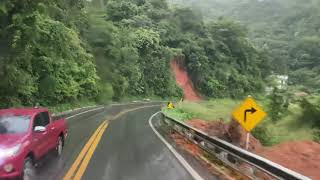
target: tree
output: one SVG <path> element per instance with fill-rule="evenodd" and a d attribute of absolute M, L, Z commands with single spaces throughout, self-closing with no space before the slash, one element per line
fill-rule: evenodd
<path fill-rule="evenodd" d="M 280 90 L 276 87 L 274 87 L 274 88 L 271 95 L 270 96 L 270 102 L 269 106 L 268 106 L 270 110 L 269 109 L 269 114 L 271 118 L 271 120 L 276 121 L 280 120 L 281 118 L 287 110 L 289 105 L 289 98 L 284 94 L 286 93 Z"/>
<path fill-rule="evenodd" d="M 1 89 L 0 96 L 2 106 L 23 105 L 31 105 L 39 102 L 43 105 L 53 105 L 70 101 L 76 100 L 83 97 L 91 98 L 95 97 L 97 91 L 96 86 L 97 77 L 92 55 L 87 53 L 83 46 L 78 34 L 74 29 L 66 27 L 64 23 L 55 20 L 50 17 L 49 9 L 57 5 L 55 1 L 39 1 L 30 2 L 26 1 L 15 1 L 5 2 L 5 11 L 1 15 L 2 25 L 1 37 L 7 37 L 1 43 L 1 47 L 6 46 L 7 53 L 1 57 L 3 61 L 3 70 L 0 75 L 3 80 L 0 84 Z"/>
<path fill-rule="evenodd" d="M 138 14 L 138 7 L 134 3 L 126 1 L 120 0 L 122 1 L 114 1 L 112 0 L 108 2 L 107 7 L 107 14 L 111 21 L 118 22 L 124 19 L 129 19 L 133 17 Z"/>

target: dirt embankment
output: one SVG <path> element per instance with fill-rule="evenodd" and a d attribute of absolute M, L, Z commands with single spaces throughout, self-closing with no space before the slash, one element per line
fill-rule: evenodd
<path fill-rule="evenodd" d="M 315 142 L 309 141 L 304 141 L 290 142 L 284 143 L 270 147 L 263 147 L 259 141 L 251 135 L 250 137 L 249 151 L 253 152 L 264 157 L 285 167 L 300 173 L 313 179 L 320 179 L 320 144 Z M 246 133 L 243 129 L 238 123 L 234 121 L 229 125 L 221 121 L 206 121 L 198 119 L 194 119 L 189 121 L 188 120 L 188 124 L 194 127 L 207 133 L 212 136 L 216 136 L 243 148 L 245 148 Z"/>
<path fill-rule="evenodd" d="M 171 67 L 175 75 L 176 79 L 176 81 L 181 88 L 183 89 L 184 93 L 184 99 L 186 100 L 193 101 L 197 101 L 201 100 L 201 98 L 196 92 L 186 70 L 185 70 L 184 66 L 178 63 L 178 60 L 173 60 L 171 63 Z"/>
<path fill-rule="evenodd" d="M 309 141 L 304 141 L 283 143 L 272 147 L 263 147 L 259 141 L 250 134 L 250 139 L 249 150 L 283 166 L 307 176 L 313 179 L 320 179 L 320 144 Z M 233 121 L 229 125 L 221 121 L 206 121 L 198 119 L 195 119 L 187 122 L 188 124 L 207 133 L 212 136 L 216 136 L 243 148 L 245 149 L 246 133 L 243 129 L 237 122 Z M 173 60 L 171 63 L 171 67 L 175 74 L 178 85 L 183 89 L 185 100 L 194 101 L 198 101 L 202 99 L 196 92 L 186 70 L 182 64 L 179 64 L 179 60 Z M 192 154 L 198 156 L 200 152 L 198 147 L 190 143 L 182 143 L 185 141 L 177 136 L 172 136 L 175 140 Z"/>

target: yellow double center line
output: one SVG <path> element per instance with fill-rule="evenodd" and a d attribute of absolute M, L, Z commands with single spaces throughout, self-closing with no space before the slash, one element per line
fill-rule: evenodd
<path fill-rule="evenodd" d="M 63 179 L 64 180 L 71 180 L 74 174 L 74 180 L 80 180 L 85 171 L 94 152 L 103 134 L 109 123 L 106 121 L 104 121 L 98 128 L 90 138 L 80 153 Z M 77 168 L 78 168 L 78 170 L 76 173 Z"/>
<path fill-rule="evenodd" d="M 64 180 L 80 180 L 84 173 L 88 165 L 101 138 L 109 123 L 109 121 L 105 120 L 98 128 L 90 138 L 83 148 L 80 153 L 63 179 Z M 151 107 L 160 106 L 158 105 L 150 105 L 148 106 L 144 106 L 136 108 L 125 110 L 119 113 L 110 119 L 110 120 L 114 120 L 120 117 L 129 112 L 131 112 L 140 109 Z"/>

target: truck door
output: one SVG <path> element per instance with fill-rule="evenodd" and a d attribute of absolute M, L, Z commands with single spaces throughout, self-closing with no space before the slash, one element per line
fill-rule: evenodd
<path fill-rule="evenodd" d="M 49 123 L 49 121 L 44 118 L 43 117 L 42 113 L 40 113 L 36 115 L 33 122 L 33 130 L 32 135 L 33 133 L 33 137 L 32 141 L 35 154 L 37 157 L 38 158 L 42 157 L 44 155 L 48 152 L 49 148 L 48 146 L 49 144 L 49 137 L 50 139 L 49 132 L 47 126 Z M 43 131 L 35 131 L 35 127 L 37 127 L 38 126 L 47 128 Z"/>
<path fill-rule="evenodd" d="M 41 113 L 43 120 L 44 118 L 45 122 L 49 122 L 46 127 L 47 130 L 49 135 L 48 140 L 48 149 L 50 150 L 56 147 L 58 139 L 58 134 L 59 136 L 58 132 L 59 134 L 57 127 L 55 127 L 55 123 L 53 123 L 52 118 L 51 119 L 48 112 L 43 112 Z"/>

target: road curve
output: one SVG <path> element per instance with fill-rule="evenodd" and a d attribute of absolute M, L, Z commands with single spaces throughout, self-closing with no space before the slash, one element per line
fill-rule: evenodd
<path fill-rule="evenodd" d="M 158 137 L 154 133 L 150 127 L 148 121 L 151 115 L 160 110 L 159 107 L 151 107 L 137 110 L 128 113 L 110 122 L 108 127 L 103 135 L 87 168 L 81 179 L 91 179 L 94 177 L 95 179 L 108 180 L 164 180 L 171 179 L 180 180 L 189 180 L 194 179 L 190 175 Z"/>
<path fill-rule="evenodd" d="M 148 105 L 158 104 L 160 103 L 133 103 L 129 104 L 119 104 L 112 106 L 107 106 L 103 109 L 96 111 L 89 111 L 91 112 L 81 114 L 77 113 L 72 113 L 65 117 L 70 117 L 71 115 L 78 114 L 67 119 L 67 123 L 69 128 L 68 137 L 66 141 L 62 156 L 60 158 L 56 158 L 53 153 L 47 156 L 39 162 L 37 164 L 36 172 L 36 176 L 33 180 L 59 180 L 63 178 L 70 167 L 84 146 L 88 140 L 98 127 L 104 120 L 109 118 L 115 115 L 124 110 Z"/>
<path fill-rule="evenodd" d="M 100 134 L 100 137 L 95 138 L 95 145 L 91 145 L 88 151 L 79 164 L 71 179 L 93 179 L 102 180 L 106 179 L 111 180 L 172 180 L 191 180 L 193 178 L 187 170 L 177 159 L 164 143 L 160 140 L 151 128 L 148 120 L 154 113 L 160 110 L 160 106 L 157 102 L 156 104 L 136 104 L 113 106 L 109 106 L 96 112 L 85 113 L 74 117 L 67 120 L 69 127 L 69 134 L 62 157 L 58 158 L 51 156 L 46 157 L 43 162 L 39 163 L 35 180 L 59 180 L 64 178 L 80 155 L 84 148 L 92 138 L 94 134 Z M 84 167 L 80 176 L 79 173 L 82 166 Z M 89 153 L 91 149 L 91 156 L 87 157 Z M 83 165 L 87 158 L 87 165 Z"/>

